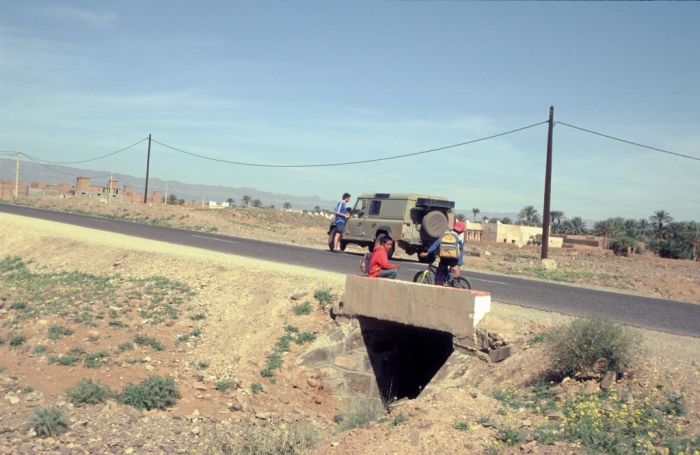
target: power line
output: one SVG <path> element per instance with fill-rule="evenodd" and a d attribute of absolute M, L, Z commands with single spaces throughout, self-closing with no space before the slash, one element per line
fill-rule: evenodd
<path fill-rule="evenodd" d="M 226 160 L 190 152 L 168 145 L 153 139 L 154 142 L 162 146 L 181 153 L 208 160 L 224 163 L 244 166 L 276 168 L 301 168 L 342 166 L 362 164 L 383 161 L 398 159 L 426 154 L 467 145 L 496 138 L 528 129 L 547 123 L 548 120 L 508 131 L 477 139 L 440 147 L 421 151 L 384 157 L 371 159 L 354 161 L 330 163 L 301 164 L 297 165 L 281 164 L 283 165 L 234 161 Z"/>
<path fill-rule="evenodd" d="M 54 172 L 69 176 L 75 178 L 79 176 L 74 174 L 63 171 L 42 163 L 30 156 L 23 153 L 19 153 L 34 162 L 34 164 L 41 166 Z M 106 174 L 104 175 L 92 176 L 89 178 L 98 178 L 109 177 L 111 174 Z"/>
<path fill-rule="evenodd" d="M 21 154 L 37 162 L 41 162 L 49 164 L 65 164 L 77 164 L 89 162 L 94 161 L 108 157 L 125 151 L 147 140 L 149 138 L 144 138 L 130 145 L 118 150 L 97 157 L 84 160 L 72 161 L 63 161 L 65 162 L 43 160 L 38 158 L 32 157 L 25 153 L 21 152 Z"/>
<path fill-rule="evenodd" d="M 658 148 L 623 139 L 612 136 L 580 127 L 563 122 L 557 121 L 556 123 L 575 129 L 603 137 L 621 142 L 640 147 L 664 153 L 688 159 L 700 161 L 700 158 L 694 156 L 682 154 Z"/>

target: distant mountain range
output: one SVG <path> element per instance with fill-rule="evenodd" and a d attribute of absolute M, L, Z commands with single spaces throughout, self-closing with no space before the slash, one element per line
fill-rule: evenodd
<path fill-rule="evenodd" d="M 241 204 L 243 196 L 247 195 L 254 199 L 260 199 L 264 206 L 282 207 L 285 202 L 289 202 L 293 208 L 302 209 L 313 209 L 317 206 L 323 209 L 332 210 L 336 202 L 322 199 L 316 196 L 298 196 L 287 194 L 277 194 L 246 187 L 235 188 L 222 186 L 216 186 L 185 183 L 173 180 L 167 181 L 155 178 L 149 178 L 149 193 L 155 190 L 165 193 L 166 187 L 169 195 L 175 194 L 178 198 L 200 202 L 204 198 L 205 202 L 212 201 L 223 202 L 230 198 L 234 199 L 236 204 Z M 29 162 L 22 161 L 20 171 L 20 182 L 27 182 L 39 181 L 51 184 L 62 183 L 68 183 L 75 185 L 77 176 L 91 177 L 93 185 L 98 186 L 102 185 L 107 186 L 110 172 L 81 169 L 63 166 L 53 165 L 49 167 Z M 137 178 L 130 175 L 114 173 L 113 177 L 119 180 L 120 186 L 130 185 L 138 192 L 143 192 L 145 182 L 143 178 Z M 16 165 L 15 160 L 0 159 L 0 180 L 14 180 Z"/>

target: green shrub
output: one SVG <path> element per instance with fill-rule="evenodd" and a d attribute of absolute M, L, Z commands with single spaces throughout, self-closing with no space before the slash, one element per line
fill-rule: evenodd
<path fill-rule="evenodd" d="M 26 342 L 27 338 L 23 335 L 16 335 L 11 337 L 9 341 L 9 345 L 12 347 L 19 347 L 23 345 Z"/>
<path fill-rule="evenodd" d="M 316 290 L 314 294 L 314 298 L 318 301 L 321 306 L 325 306 L 331 304 L 333 300 L 334 296 L 329 288 L 324 288 L 322 289 Z"/>
<path fill-rule="evenodd" d="M 49 364 L 57 364 L 61 366 L 75 366 L 78 362 L 81 359 L 75 355 L 67 354 L 66 355 L 56 356 L 49 356 L 48 361 Z"/>
<path fill-rule="evenodd" d="M 263 386 L 259 383 L 255 382 L 257 383 L 251 383 L 250 388 L 250 389 L 253 394 L 257 394 L 263 391 Z"/>
<path fill-rule="evenodd" d="M 30 424 L 39 437 L 55 437 L 67 431 L 69 426 L 70 420 L 63 410 L 57 407 L 51 407 L 47 408 L 38 408 L 30 417 Z"/>
<path fill-rule="evenodd" d="M 638 350 L 641 343 L 641 337 L 625 327 L 607 320 L 595 318 L 575 319 L 561 330 L 556 331 L 551 341 L 550 354 L 554 369 L 565 375 L 573 375 L 579 372 L 593 372 L 596 368 L 600 368 L 599 374 L 608 371 L 623 372 L 629 368 L 639 354 Z"/>
<path fill-rule="evenodd" d="M 299 316 L 302 315 L 309 315 L 313 310 L 313 308 L 311 304 L 307 301 L 293 307 L 293 310 L 294 314 Z"/>
<path fill-rule="evenodd" d="M 222 391 L 226 391 L 234 385 L 234 381 L 227 379 L 216 381 L 214 385 L 216 390 Z"/>
<path fill-rule="evenodd" d="M 150 346 L 153 350 L 158 351 L 163 351 L 165 348 L 160 342 L 153 337 L 144 336 L 140 335 L 136 335 L 134 338 L 134 342 L 138 345 L 143 346 Z"/>
<path fill-rule="evenodd" d="M 339 428 L 343 431 L 361 427 L 384 416 L 385 412 L 384 408 L 379 400 L 365 399 L 358 399 L 352 402 L 347 412 L 342 414 L 342 419 L 340 419 Z"/>
<path fill-rule="evenodd" d="M 316 339 L 316 335 L 310 332 L 305 332 L 298 334 L 298 335 L 295 341 L 298 344 L 303 345 L 303 344 L 312 342 Z"/>
<path fill-rule="evenodd" d="M 515 428 L 509 427 L 505 427 L 498 431 L 496 438 L 503 443 L 507 445 L 514 445 L 522 441 L 523 436 L 519 430 Z"/>
<path fill-rule="evenodd" d="M 523 407 L 523 403 L 520 397 L 514 391 L 506 389 L 498 389 L 493 393 L 492 397 L 500 402 L 505 406 L 516 409 Z"/>
<path fill-rule="evenodd" d="M 48 330 L 48 334 L 49 338 L 53 340 L 57 340 L 63 336 L 71 336 L 74 332 L 72 329 L 60 326 L 51 326 Z"/>
<path fill-rule="evenodd" d="M 665 414 L 670 415 L 681 416 L 685 415 L 687 411 L 687 407 L 684 399 L 681 393 L 673 393 L 666 396 L 667 401 L 662 405 L 661 409 Z"/>
<path fill-rule="evenodd" d="M 535 440 L 540 443 L 545 445 L 549 445 L 560 439 L 559 434 L 559 429 L 557 425 L 551 424 L 546 424 L 535 428 L 534 433 Z"/>
<path fill-rule="evenodd" d="M 472 428 L 471 427 L 469 423 L 465 421 L 457 421 L 453 426 L 453 428 L 458 430 L 461 431 L 468 431 Z"/>
<path fill-rule="evenodd" d="M 129 342 L 127 342 L 119 344 L 117 348 L 119 352 L 123 352 L 129 350 L 133 350 L 134 348 L 134 344 Z"/>
<path fill-rule="evenodd" d="M 393 418 L 391 422 L 391 425 L 395 427 L 407 421 L 408 419 L 405 415 L 400 413 Z"/>
<path fill-rule="evenodd" d="M 121 403 L 128 404 L 139 409 L 165 409 L 174 405 L 180 395 L 176 387 L 172 378 L 168 378 L 157 376 L 149 376 L 140 383 L 136 385 L 130 385 L 125 388 L 118 398 Z"/>
<path fill-rule="evenodd" d="M 92 404 L 103 403 L 112 393 L 106 385 L 96 381 L 94 382 L 90 379 L 81 379 L 76 385 L 66 390 L 66 395 L 71 403 L 75 405 Z"/>
<path fill-rule="evenodd" d="M 32 353 L 33 354 L 35 355 L 44 353 L 47 351 L 47 347 L 44 345 L 38 345 L 33 348 Z"/>
<path fill-rule="evenodd" d="M 109 357 L 109 353 L 106 351 L 98 351 L 98 352 L 87 354 L 84 359 L 84 365 L 88 368 L 99 368 L 103 365 L 103 361 Z"/>

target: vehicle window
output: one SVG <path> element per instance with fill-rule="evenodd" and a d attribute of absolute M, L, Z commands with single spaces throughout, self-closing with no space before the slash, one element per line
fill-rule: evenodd
<path fill-rule="evenodd" d="M 358 217 L 362 217 L 366 214 L 367 210 L 368 200 L 366 199 L 358 199 L 353 210 L 352 215 Z"/>
<path fill-rule="evenodd" d="M 379 215 L 381 207 L 381 200 L 372 200 L 370 204 L 369 211 L 369 215 L 371 216 L 375 216 Z"/>

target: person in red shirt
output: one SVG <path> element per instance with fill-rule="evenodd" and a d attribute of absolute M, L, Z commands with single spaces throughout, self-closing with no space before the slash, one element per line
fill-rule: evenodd
<path fill-rule="evenodd" d="M 397 276 L 399 265 L 390 263 L 388 259 L 388 253 L 393 247 L 393 239 L 388 236 L 382 236 L 378 242 L 379 244 L 373 250 L 370 262 L 370 268 L 368 276 L 375 277 L 395 279 Z"/>

